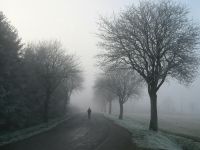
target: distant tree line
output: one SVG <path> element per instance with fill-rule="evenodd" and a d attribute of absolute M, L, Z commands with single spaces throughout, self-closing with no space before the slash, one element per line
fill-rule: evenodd
<path fill-rule="evenodd" d="M 34 43 L 24 44 L 22 42 L 18 35 L 17 31 L 9 22 L 2 12 L 0 12 L 0 131 L 13 130 L 27 127 L 38 124 L 42 122 L 48 122 L 50 119 L 60 117 L 65 115 L 67 110 L 67 106 L 70 100 L 70 97 L 73 91 L 80 89 L 83 80 L 82 77 L 80 65 L 75 56 L 67 53 L 60 42 L 55 40 L 49 41 L 43 41 Z"/>

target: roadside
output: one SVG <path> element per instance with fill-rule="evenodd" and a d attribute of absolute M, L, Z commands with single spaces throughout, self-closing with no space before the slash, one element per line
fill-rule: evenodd
<path fill-rule="evenodd" d="M 0 146 L 1 146 L 12 143 L 29 138 L 33 136 L 50 130 L 58 125 L 63 122 L 69 119 L 70 117 L 67 115 L 63 117 L 62 118 L 50 120 L 48 123 L 44 123 L 31 127 L 15 131 L 0 135 Z"/>
<path fill-rule="evenodd" d="M 174 135 L 176 134 L 161 131 L 157 132 L 150 131 L 147 129 L 145 124 L 142 123 L 144 122 L 137 121 L 130 117 L 124 117 L 124 119 L 122 120 L 118 120 L 118 117 L 113 115 L 106 115 L 104 116 L 108 118 L 111 120 L 115 123 L 127 129 L 132 133 L 132 140 L 139 148 L 146 149 L 159 150 L 157 149 L 168 150 L 200 150 L 200 142 L 195 141 L 192 139 L 180 136 L 181 135 Z"/>
<path fill-rule="evenodd" d="M 42 123 L 37 125 L 22 129 L 14 131 L 15 132 L 9 132 L 2 134 L 0 134 L 0 146 L 6 145 L 12 143 L 18 142 L 19 141 L 24 140 L 31 137 L 39 134 L 50 130 L 54 128 L 60 124 L 68 120 L 72 117 L 78 113 L 80 113 L 80 110 L 77 108 L 73 106 L 69 106 L 71 107 L 68 107 L 68 110 L 65 116 L 58 118 L 49 120 L 49 122 L 47 123 Z"/>

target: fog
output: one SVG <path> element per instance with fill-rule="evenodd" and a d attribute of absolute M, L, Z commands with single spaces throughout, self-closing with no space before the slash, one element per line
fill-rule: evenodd
<path fill-rule="evenodd" d="M 100 71 L 97 69 L 95 56 L 100 52 L 97 46 L 96 46 L 98 39 L 95 34 L 97 31 L 97 24 L 99 15 L 107 16 L 112 15 L 113 12 L 118 12 L 127 5 L 133 3 L 137 4 L 139 0 L 83 0 L 20 0 L 16 1 L 8 0 L 0 0 L 1 4 L 1 9 L 10 21 L 12 25 L 16 27 L 23 42 L 26 43 L 32 41 L 48 39 L 59 39 L 66 48 L 66 50 L 78 56 L 80 62 L 83 69 L 84 80 L 83 90 L 75 92 L 71 100 L 71 104 L 85 109 L 90 106 L 94 107 L 92 100 L 95 98 L 93 94 L 93 86 L 95 78 Z M 200 90 L 200 75 L 198 75 L 194 82 L 189 86 L 180 85 L 177 81 L 170 79 L 162 86 L 158 94 L 158 112 L 168 113 L 170 112 L 179 113 L 200 114 L 200 103 L 199 99 L 200 95 L 199 88 Z M 144 87 L 141 98 L 138 100 L 131 100 L 125 104 L 126 112 L 139 111 L 148 112 L 150 108 L 149 103 L 149 99 L 146 87 Z M 181 0 L 179 1 L 189 7 L 191 12 L 190 14 L 195 21 L 200 23 L 199 19 L 200 17 L 200 9 L 199 11 L 200 1 L 194 0 Z"/>

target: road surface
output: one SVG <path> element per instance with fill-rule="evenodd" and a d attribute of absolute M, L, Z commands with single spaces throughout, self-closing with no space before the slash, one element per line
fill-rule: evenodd
<path fill-rule="evenodd" d="M 68 120 L 59 125 L 51 130 L 40 134 L 19 142 L 0 147 L 1 150 L 136 150 L 133 145 L 131 141 L 131 134 L 124 129 L 114 124 L 110 121 L 103 117 L 102 115 L 98 114 L 93 115 L 91 120 L 88 120 L 86 114 L 76 114 Z"/>

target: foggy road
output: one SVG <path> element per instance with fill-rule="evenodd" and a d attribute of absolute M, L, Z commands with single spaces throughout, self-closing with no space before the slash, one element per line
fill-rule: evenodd
<path fill-rule="evenodd" d="M 51 130 L 32 137 L 28 139 L 2 147 L 0 147 L 1 150 L 133 150 L 135 149 L 131 142 L 131 134 L 124 129 L 114 124 L 110 121 L 106 119 L 101 115 L 97 114 L 93 115 L 91 120 L 88 120 L 86 114 L 77 114 L 72 117 L 68 120 Z"/>

